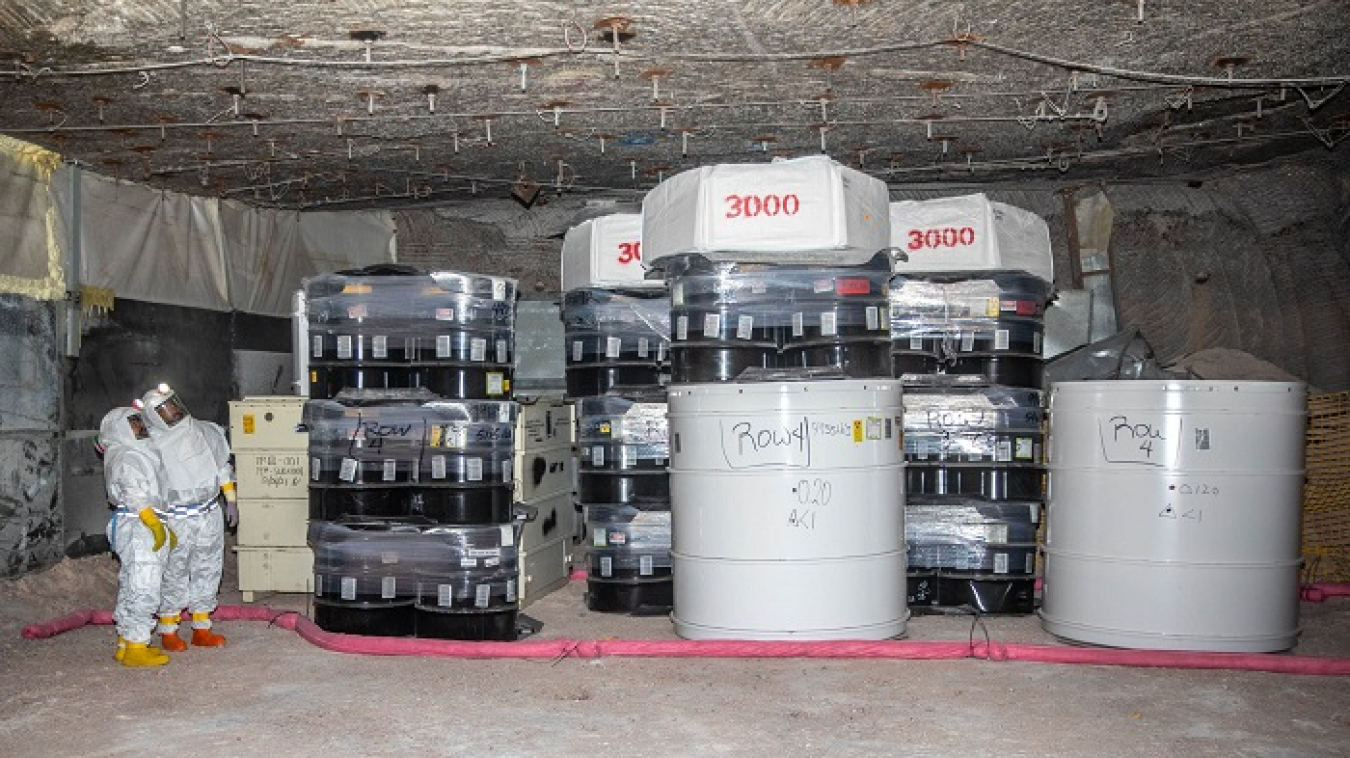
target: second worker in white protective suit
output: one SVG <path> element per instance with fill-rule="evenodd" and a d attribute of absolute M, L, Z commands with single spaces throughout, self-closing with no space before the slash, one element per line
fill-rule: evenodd
<path fill-rule="evenodd" d="M 228 441 L 222 428 L 214 423 L 193 418 L 175 392 L 165 383 L 143 395 L 144 417 L 152 439 L 162 458 L 165 475 L 165 499 L 169 525 L 177 535 L 179 545 L 171 551 L 164 575 L 158 627 L 163 649 L 173 653 L 188 649 L 178 633 L 184 606 L 191 614 L 193 646 L 214 647 L 225 645 L 226 638 L 212 631 L 211 614 L 216 608 L 224 561 L 224 529 L 227 519 L 232 527 L 238 520 L 234 478 Z M 226 502 L 223 515 L 218 505 L 222 492 Z"/>
<path fill-rule="evenodd" d="M 106 531 L 112 548 L 119 558 L 119 588 L 113 616 L 118 634 L 117 660 L 127 667 L 153 667 L 167 664 L 170 658 L 149 644 L 155 630 L 155 616 L 160 606 L 162 578 L 169 551 L 175 543 L 175 536 L 161 521 L 163 502 L 161 492 L 162 466 L 150 440 L 139 411 L 129 407 L 120 407 L 108 412 L 102 420 L 96 444 L 103 457 L 107 496 L 115 509 Z"/>

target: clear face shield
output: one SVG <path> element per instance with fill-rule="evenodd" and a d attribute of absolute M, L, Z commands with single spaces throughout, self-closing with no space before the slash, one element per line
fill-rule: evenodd
<path fill-rule="evenodd" d="M 190 415 L 180 398 L 176 394 L 172 394 L 161 403 L 153 407 L 153 410 L 168 428 L 172 428 Z"/>
<path fill-rule="evenodd" d="M 135 438 L 139 440 L 148 439 L 150 435 L 148 430 L 141 415 L 137 414 L 129 415 L 126 420 Z"/>

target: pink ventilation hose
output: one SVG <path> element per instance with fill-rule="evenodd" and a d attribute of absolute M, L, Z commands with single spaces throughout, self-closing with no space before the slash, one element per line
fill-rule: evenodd
<path fill-rule="evenodd" d="M 949 641 L 753 641 L 709 640 L 530 640 L 515 642 L 469 642 L 420 638 L 370 637 L 326 632 L 301 613 L 260 606 L 221 606 L 212 617 L 222 621 L 262 620 L 295 632 L 313 645 L 334 652 L 370 655 L 436 657 L 475 659 L 557 659 L 566 657 L 771 658 L 935 660 L 975 659 L 1182 669 L 1214 669 L 1312 675 L 1350 676 L 1350 659 L 1268 654 L 1167 651 Z M 82 610 L 48 622 L 23 628 L 24 639 L 46 639 L 86 625 L 112 625 L 111 614 L 105 611 Z M 1350 584 L 1321 584 L 1304 587 L 1304 598 L 1318 603 L 1328 597 L 1350 596 Z"/>

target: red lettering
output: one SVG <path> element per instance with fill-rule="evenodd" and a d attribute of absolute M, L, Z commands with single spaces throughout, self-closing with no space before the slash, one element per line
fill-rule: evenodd
<path fill-rule="evenodd" d="M 625 242 L 619 244 L 619 251 L 618 262 L 621 264 L 627 264 L 632 262 L 641 260 L 640 247 L 640 242 Z"/>
<path fill-rule="evenodd" d="M 759 195 L 750 194 L 746 195 L 729 195 L 724 198 L 728 207 L 724 215 L 728 218 L 752 218 L 761 216 L 774 217 L 781 215 L 792 216 L 799 213 L 801 205 L 799 197 L 794 194 L 779 195 L 773 194 Z"/>
<path fill-rule="evenodd" d="M 909 241 L 906 247 L 911 250 L 920 250 L 926 248 L 936 249 L 946 247 L 952 247 L 973 245 L 976 240 L 976 234 L 973 227 L 944 227 L 935 229 L 921 230 L 912 229 L 908 231 Z"/>

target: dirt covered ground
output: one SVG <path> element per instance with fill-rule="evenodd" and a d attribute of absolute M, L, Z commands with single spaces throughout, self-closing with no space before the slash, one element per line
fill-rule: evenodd
<path fill-rule="evenodd" d="M 361 656 L 324 651 L 285 629 L 259 621 L 221 622 L 230 643 L 224 649 L 190 649 L 159 670 L 128 670 L 112 661 L 115 633 L 111 626 L 88 626 L 44 640 L 22 640 L 21 628 L 84 608 L 111 609 L 116 593 L 116 562 L 107 555 L 64 562 L 49 570 L 0 583 L 0 754 L 8 756 L 144 756 L 175 748 L 197 756 L 285 755 L 290 756 L 593 756 L 597 755 L 854 756 L 1339 756 L 1350 755 L 1350 678 L 1225 671 L 1196 671 L 984 661 L 630 659 L 490 660 Z M 590 613 L 584 606 L 584 582 L 573 582 L 524 611 L 544 623 L 538 638 L 676 639 L 669 620 Z M 1295 654 L 1350 658 L 1350 598 L 1303 606 L 1304 634 Z M 970 618 L 916 615 L 908 626 L 910 640 L 967 640 Z M 1053 643 L 1033 616 L 986 618 L 989 636 L 1003 642 Z M 257 604 L 306 611 L 304 595 L 258 597 Z M 227 572 L 223 604 L 241 603 L 232 572 Z"/>

